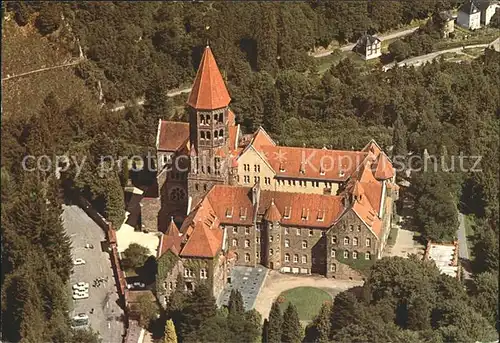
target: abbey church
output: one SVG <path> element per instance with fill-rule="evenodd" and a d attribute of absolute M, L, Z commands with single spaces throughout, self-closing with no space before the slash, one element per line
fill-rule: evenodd
<path fill-rule="evenodd" d="M 381 257 L 390 229 L 398 188 L 395 182 L 395 171 L 389 159 L 375 141 L 369 141 L 361 151 L 347 151 L 279 146 L 261 127 L 254 134 L 243 134 L 229 106 L 231 99 L 210 47 L 206 47 L 188 100 L 189 123 L 165 121 L 159 121 L 156 146 L 159 168 L 157 178 L 161 204 L 159 231 L 163 232 L 158 251 L 158 259 L 167 258 L 173 262 L 170 269 L 162 274 L 164 296 L 175 290 L 178 273 L 182 275 L 185 289 L 192 289 L 200 282 L 210 282 L 215 296 L 219 295 L 228 279 L 233 266 L 262 266 L 286 273 L 307 274 L 319 274 L 329 278 L 362 279 L 360 269 L 365 268 Z"/>

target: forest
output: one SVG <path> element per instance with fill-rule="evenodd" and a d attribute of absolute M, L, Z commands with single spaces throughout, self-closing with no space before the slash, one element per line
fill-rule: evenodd
<path fill-rule="evenodd" d="M 371 331 L 380 333 L 379 342 L 387 341 L 386 327 L 416 330 L 423 341 L 431 328 L 439 328 L 440 340 L 459 342 L 489 334 L 480 330 L 485 319 L 493 326 L 498 314 L 493 315 L 498 273 L 498 166 L 500 98 L 500 54 L 491 50 L 472 62 L 459 64 L 437 61 L 420 68 L 396 68 L 385 72 L 360 67 L 347 58 L 319 76 L 316 62 L 306 53 L 315 47 L 326 46 L 333 40 L 341 42 L 355 41 L 363 32 L 384 32 L 456 5 L 452 2 L 431 0 L 398 2 L 381 1 L 282 3 L 223 3 L 219 2 L 179 3 L 102 3 L 14 2 L 2 3 L 3 13 L 11 12 L 19 26 L 33 25 L 50 40 L 77 54 L 76 36 L 88 59 L 74 71 L 98 97 L 97 82 L 101 80 L 105 102 L 109 104 L 145 96 L 144 107 L 134 106 L 115 112 L 78 98 L 69 106 L 62 106 L 56 93 L 48 93 L 38 112 L 28 113 L 29 120 L 12 117 L 2 123 L 1 179 L 2 183 L 2 333 L 7 341 L 96 342 L 95 332 L 86 332 L 84 339 L 69 329 L 65 286 L 71 271 L 70 241 L 63 229 L 61 219 L 63 200 L 75 192 L 86 197 L 114 224 L 121 223 L 124 215 L 123 187 L 129 177 L 126 168 L 101 176 L 96 170 L 100 155 L 128 156 L 153 150 L 158 118 L 167 119 L 178 113 L 183 120 L 183 97 L 173 100 L 164 96 L 168 90 L 189 84 L 193 80 L 203 47 L 208 41 L 225 76 L 232 99 L 231 106 L 246 133 L 262 126 L 281 144 L 296 146 L 306 145 L 339 149 L 360 149 L 373 137 L 393 157 L 402 156 L 407 168 L 418 168 L 409 157 L 423 155 L 425 151 L 450 163 L 456 155 L 481 156 L 481 171 L 443 171 L 412 174 L 410 187 L 401 193 L 415 203 L 414 226 L 426 240 L 448 241 L 453 239 L 457 228 L 456 209 L 475 216 L 474 270 L 477 280 L 469 291 L 470 299 L 455 310 L 463 289 L 412 261 L 381 262 L 373 270 L 373 283 L 367 282 L 368 295 L 355 298 L 346 294 L 338 300 L 352 318 L 343 329 L 335 323 L 322 336 L 342 343 Z M 51 172 L 23 173 L 21 162 L 25 155 L 52 155 L 68 154 L 89 160 L 78 178 L 73 168 L 58 181 Z M 421 289 L 389 296 L 382 286 L 397 289 L 400 285 L 386 285 L 384 271 L 392 263 L 402 264 L 408 273 L 406 281 L 422 280 Z M 206 325 L 183 329 L 181 319 L 173 321 L 179 333 L 189 341 L 198 330 L 210 330 Z M 390 320 L 373 323 L 362 318 L 364 311 L 395 311 L 395 316 L 372 315 Z M 432 322 L 410 317 L 416 313 L 439 313 Z M 210 310 L 217 325 L 227 325 L 219 313 Z M 192 314 L 197 312 L 198 303 L 187 303 Z M 455 318 L 465 318 L 468 327 L 460 327 Z M 314 336 L 320 331 L 317 324 L 307 332 Z M 442 288 L 432 297 L 436 281 Z M 252 333 L 258 328 L 234 328 Z M 238 305 L 238 316 L 254 316 L 242 312 Z M 413 342 L 412 336 L 399 339 Z M 207 318 L 197 318 L 199 326 Z M 440 301 L 449 296 L 450 302 Z"/>

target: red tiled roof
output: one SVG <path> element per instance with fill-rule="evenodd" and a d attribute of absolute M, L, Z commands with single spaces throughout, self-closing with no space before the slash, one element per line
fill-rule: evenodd
<path fill-rule="evenodd" d="M 382 230 L 382 221 L 378 218 L 377 214 L 370 204 L 366 198 L 362 198 L 361 201 L 354 201 L 352 209 L 363 221 L 373 232 L 378 238 L 381 238 Z"/>
<path fill-rule="evenodd" d="M 391 163 L 385 154 L 384 152 L 380 153 L 376 164 L 376 168 L 374 174 L 375 178 L 381 180 L 391 179 L 394 175 L 394 171 L 393 167 Z"/>
<path fill-rule="evenodd" d="M 381 151 L 381 147 L 372 139 L 361 151 L 367 152 L 371 152 L 370 151 L 377 157 Z"/>
<path fill-rule="evenodd" d="M 259 127 L 257 131 L 255 133 L 253 137 L 253 139 L 251 143 L 257 151 L 258 150 L 262 148 L 260 147 L 267 146 L 276 146 L 275 142 L 271 139 L 271 138 L 265 131 L 262 127 Z"/>
<path fill-rule="evenodd" d="M 186 257 L 205 257 L 210 258 L 215 257 L 222 246 L 223 231 L 218 227 L 211 229 L 201 220 L 196 222 L 195 228 L 181 252 L 181 256 Z"/>
<path fill-rule="evenodd" d="M 264 216 L 264 219 L 270 222 L 276 222 L 281 220 L 282 216 L 275 204 L 274 201 L 274 199 L 272 199 L 271 202 L 271 204 L 267 209 Z"/>
<path fill-rule="evenodd" d="M 194 83 L 187 102 L 188 105 L 196 109 L 214 110 L 225 107 L 229 104 L 231 100 L 222 76 L 217 65 L 214 57 L 210 48 L 207 46 L 203 54 Z"/>
<path fill-rule="evenodd" d="M 261 191 L 260 205 L 258 210 L 260 214 L 264 214 L 269 207 L 273 199 L 277 208 L 282 215 L 281 222 L 285 225 L 317 227 L 326 228 L 332 225 L 343 210 L 342 197 L 338 196 L 284 192 L 266 191 Z M 302 219 L 303 215 L 306 219 Z"/>
<path fill-rule="evenodd" d="M 230 109 L 228 109 L 227 114 L 227 125 L 230 126 L 234 126 L 236 125 L 235 116 L 234 112 Z"/>
<path fill-rule="evenodd" d="M 250 197 L 251 189 L 250 187 L 239 187 L 223 185 L 216 185 L 208 192 L 207 197 L 211 204 L 221 223 L 233 225 L 252 225 L 253 213 L 253 205 Z"/>
<path fill-rule="evenodd" d="M 229 136 L 228 142 L 230 150 L 232 151 L 236 149 L 237 149 L 237 141 L 238 135 L 239 125 L 237 126 L 229 126 L 229 132 L 228 136 Z"/>
<path fill-rule="evenodd" d="M 323 179 L 339 181 L 345 181 L 357 168 L 367 155 L 367 152 L 349 151 L 344 151 L 320 149 L 292 147 L 274 146 L 261 146 L 260 151 L 265 157 L 276 173 L 276 177 L 287 177 L 299 179 Z"/>
<path fill-rule="evenodd" d="M 181 122 L 165 121 L 161 120 L 159 131 L 158 146 L 158 150 L 169 151 L 176 151 L 180 149 L 182 145 L 186 143 L 189 139 L 189 123 Z"/>
<path fill-rule="evenodd" d="M 157 256 L 161 256 L 169 250 L 170 250 L 176 255 L 178 255 L 181 249 L 182 237 L 175 223 L 174 222 L 172 217 L 168 227 L 166 233 L 162 235 L 160 242 L 160 248 Z"/>

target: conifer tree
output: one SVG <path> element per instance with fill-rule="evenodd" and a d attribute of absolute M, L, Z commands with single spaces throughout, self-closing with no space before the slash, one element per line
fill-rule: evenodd
<path fill-rule="evenodd" d="M 303 330 L 301 325 L 296 307 L 290 302 L 283 315 L 283 320 L 281 338 L 281 342 L 286 343 L 301 343 L 303 336 Z"/>
<path fill-rule="evenodd" d="M 216 315 L 216 303 L 214 298 L 210 289 L 206 284 L 203 283 L 198 285 L 190 296 L 186 299 L 184 308 L 180 316 L 181 320 L 180 329 L 182 338 L 190 335 L 200 329 L 201 325 L 206 321 Z"/>
<path fill-rule="evenodd" d="M 393 143 L 393 156 L 406 156 L 407 152 L 407 129 L 402 118 L 398 112 L 396 119 L 394 123 L 392 143 Z"/>
<path fill-rule="evenodd" d="M 329 340 L 330 330 L 331 324 L 330 320 L 331 312 L 331 305 L 325 303 L 322 306 L 319 313 L 315 318 L 312 324 L 312 331 L 310 339 L 308 341 L 320 343 L 327 343 Z"/>
<path fill-rule="evenodd" d="M 114 228 L 119 229 L 123 222 L 125 217 L 124 191 L 122 187 L 118 176 L 115 170 L 108 175 L 107 180 L 107 187 L 105 195 L 106 203 L 106 207 L 105 214 L 108 220 L 112 222 Z"/>
<path fill-rule="evenodd" d="M 241 315 L 244 313 L 243 300 L 242 296 L 239 290 L 233 290 L 235 289 L 231 290 L 231 291 L 228 303 L 229 315 Z"/>
<path fill-rule="evenodd" d="M 177 335 L 176 333 L 174 324 L 172 320 L 170 319 L 166 321 L 165 328 L 165 332 L 164 343 L 177 343 Z"/>
<path fill-rule="evenodd" d="M 280 343 L 281 339 L 283 319 L 279 305 L 276 301 L 272 305 L 271 310 L 269 315 L 268 324 L 267 338 L 269 343 Z"/>

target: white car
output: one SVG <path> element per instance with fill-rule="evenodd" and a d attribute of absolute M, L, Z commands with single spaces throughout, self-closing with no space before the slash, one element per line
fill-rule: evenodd
<path fill-rule="evenodd" d="M 89 293 L 87 292 L 82 292 L 76 291 L 78 292 L 74 292 L 72 298 L 75 300 L 85 299 L 89 298 Z"/>
<path fill-rule="evenodd" d="M 77 291 L 88 291 L 89 289 L 89 283 L 81 282 L 77 282 L 79 283 L 74 284 L 72 288 Z"/>
<path fill-rule="evenodd" d="M 127 284 L 127 288 L 130 289 L 141 289 L 146 287 L 147 286 L 143 283 L 139 282 L 135 282 L 131 284 Z"/>
<path fill-rule="evenodd" d="M 78 265 L 82 265 L 86 264 L 86 261 L 80 258 L 78 258 L 74 260 L 73 263 L 75 266 Z"/>
<path fill-rule="evenodd" d="M 84 327 L 88 326 L 89 322 L 89 318 L 86 314 L 82 313 L 80 313 L 72 318 L 72 327 L 75 328 Z"/>

